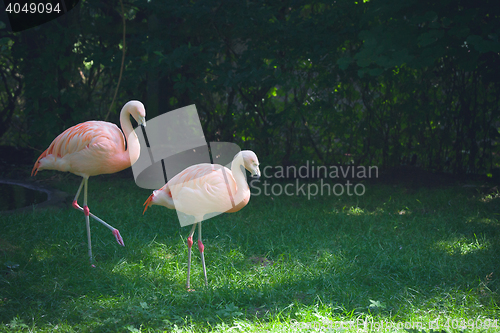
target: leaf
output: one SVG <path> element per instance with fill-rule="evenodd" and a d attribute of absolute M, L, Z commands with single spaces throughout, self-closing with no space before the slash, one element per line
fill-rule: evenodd
<path fill-rule="evenodd" d="M 125 327 L 128 331 L 135 333 L 140 333 L 141 331 L 133 326 L 131 325 L 129 325 Z"/>
<path fill-rule="evenodd" d="M 467 43 L 473 46 L 478 52 L 483 53 L 489 52 L 491 51 L 496 53 L 500 52 L 500 43 L 483 39 L 481 36 L 475 35 L 471 35 L 466 39 Z"/>
<path fill-rule="evenodd" d="M 438 18 L 438 14 L 433 11 L 427 11 L 423 17 L 424 20 L 427 21 L 432 22 L 437 20 Z"/>
<path fill-rule="evenodd" d="M 8 326 L 10 326 L 10 328 L 17 329 L 28 328 L 30 327 L 26 324 L 25 324 L 23 320 L 18 317 L 12 319 Z"/>
<path fill-rule="evenodd" d="M 452 27 L 448 32 L 447 34 L 456 38 L 464 38 L 469 34 L 470 30 L 468 27 L 464 26 L 455 26 L 457 27 Z"/>
<path fill-rule="evenodd" d="M 372 62 L 372 60 L 370 56 L 371 55 L 369 51 L 367 50 L 366 50 L 358 53 L 355 57 L 355 58 L 357 61 L 358 66 L 362 67 L 366 67 L 370 65 Z"/>
<path fill-rule="evenodd" d="M 384 69 L 382 68 L 374 68 L 369 70 L 369 74 L 372 76 L 377 76 L 381 75 L 384 71 Z"/>
<path fill-rule="evenodd" d="M 371 299 L 369 300 L 371 304 L 369 306 L 370 309 L 376 309 L 378 310 L 383 309 L 387 308 L 385 307 L 387 306 L 379 301 L 371 300 Z"/>
<path fill-rule="evenodd" d="M 353 60 L 349 57 L 342 57 L 337 60 L 337 64 L 341 70 L 346 70 L 352 61 Z"/>
<path fill-rule="evenodd" d="M 431 30 L 431 31 L 423 33 L 418 37 L 417 42 L 419 46 L 424 47 L 429 45 L 435 42 L 444 35 L 444 32 L 439 30 Z"/>

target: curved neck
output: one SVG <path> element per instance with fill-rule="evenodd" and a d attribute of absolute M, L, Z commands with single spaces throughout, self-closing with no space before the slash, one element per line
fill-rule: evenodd
<path fill-rule="evenodd" d="M 248 185 L 246 181 L 244 163 L 243 158 L 241 153 L 237 154 L 231 164 L 231 170 L 234 178 L 237 185 L 237 192 L 234 196 L 236 205 L 245 199 L 250 191 Z"/>
<path fill-rule="evenodd" d="M 127 147 L 126 151 L 130 157 L 131 164 L 135 163 L 139 157 L 140 151 L 140 146 L 138 138 L 132 126 L 130 119 L 131 114 L 127 108 L 123 108 L 120 114 L 120 124 L 125 136 Z"/>

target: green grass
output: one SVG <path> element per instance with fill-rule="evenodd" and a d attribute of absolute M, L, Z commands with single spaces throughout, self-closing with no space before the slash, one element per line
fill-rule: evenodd
<path fill-rule="evenodd" d="M 131 179 L 108 176 L 89 178 L 89 204 L 91 211 L 119 229 L 125 241 L 125 247 L 119 247 L 110 231 L 95 221 L 91 222 L 96 269 L 88 265 L 84 216 L 69 205 L 80 182 L 79 177 L 44 171 L 46 183 L 70 193 L 67 209 L 39 211 L 0 217 L 0 332 L 216 332 L 229 331 L 262 332 L 431 332 L 499 332 L 500 248 L 500 197 L 496 194 L 485 195 L 472 188 L 455 187 L 408 189 L 403 186 L 367 184 L 364 196 L 317 196 L 309 200 L 301 196 L 254 196 L 242 211 L 232 214 L 224 214 L 204 222 L 203 231 L 209 283 L 208 289 L 204 285 L 198 251 L 194 251 L 191 281 L 194 293 L 185 290 L 187 259 L 186 239 L 189 228 L 180 228 L 176 212 L 154 205 L 142 216 L 142 205 L 151 191 L 138 188 Z"/>

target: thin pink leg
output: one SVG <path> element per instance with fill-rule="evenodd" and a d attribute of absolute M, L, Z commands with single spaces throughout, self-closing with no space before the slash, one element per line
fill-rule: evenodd
<path fill-rule="evenodd" d="M 89 179 L 85 178 L 84 177 L 84 198 L 83 209 L 85 217 L 87 233 L 88 243 L 88 253 L 90 261 L 91 266 L 94 267 L 96 266 L 93 263 L 92 249 L 91 240 L 91 234 L 90 230 L 89 215 L 90 214 L 89 209 L 87 203 L 88 180 Z"/>
<path fill-rule="evenodd" d="M 85 178 L 83 178 L 78 190 L 75 196 L 73 201 L 72 206 L 76 209 L 82 210 L 82 208 L 78 205 L 77 201 L 82 189 L 85 182 Z"/>
<path fill-rule="evenodd" d="M 190 288 L 190 280 L 191 262 L 191 255 L 192 251 L 191 251 L 193 243 L 193 241 L 192 237 L 195 231 L 195 228 L 197 223 L 195 223 L 192 228 L 187 239 L 188 251 L 188 259 L 187 278 L 187 284 L 186 284 L 188 291 Z"/>
<path fill-rule="evenodd" d="M 87 194 L 88 178 L 84 177 L 74 198 L 72 205 L 74 208 L 84 212 L 87 233 L 88 245 L 88 253 L 91 266 L 94 267 L 96 266 L 93 263 L 91 244 L 91 238 L 89 218 L 90 214 L 89 209 L 87 203 Z M 84 188 L 84 203 L 83 208 L 78 205 L 77 201 L 81 192 L 82 188 Z"/>
<path fill-rule="evenodd" d="M 205 283 L 206 286 L 208 287 L 207 275 L 205 262 L 204 253 L 204 246 L 202 242 L 202 234 L 201 223 L 202 222 L 198 223 L 199 229 L 198 241 L 198 245 L 202 262 L 204 275 Z"/>
<path fill-rule="evenodd" d="M 85 184 L 88 184 L 88 178 L 86 183 L 86 179 L 84 178 L 76 194 L 72 204 L 73 208 L 74 208 L 83 212 L 102 224 L 111 230 L 117 241 L 120 245 L 125 246 L 124 243 L 123 239 L 120 234 L 119 230 L 110 225 L 98 217 L 91 213 L 90 212 L 88 206 L 85 209 L 86 203 L 85 201 L 84 203 L 84 207 L 79 206 L 78 202 L 77 201 L 83 186 L 85 182 Z"/>

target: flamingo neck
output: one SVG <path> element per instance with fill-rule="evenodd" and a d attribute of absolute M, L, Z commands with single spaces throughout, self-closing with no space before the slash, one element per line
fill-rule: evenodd
<path fill-rule="evenodd" d="M 236 155 L 231 165 L 231 170 L 235 181 L 237 186 L 237 191 L 235 195 L 234 194 L 235 199 L 235 203 L 237 206 L 244 201 L 248 202 L 247 198 L 249 198 L 250 191 L 248 185 L 246 181 L 244 163 L 243 158 L 241 153 Z"/>
<path fill-rule="evenodd" d="M 125 151 L 129 156 L 130 163 L 133 164 L 138 160 L 140 152 L 140 143 L 131 123 L 130 118 L 131 114 L 128 108 L 123 108 L 120 114 L 120 121 L 121 127 L 125 135 L 127 143 L 127 148 Z"/>

